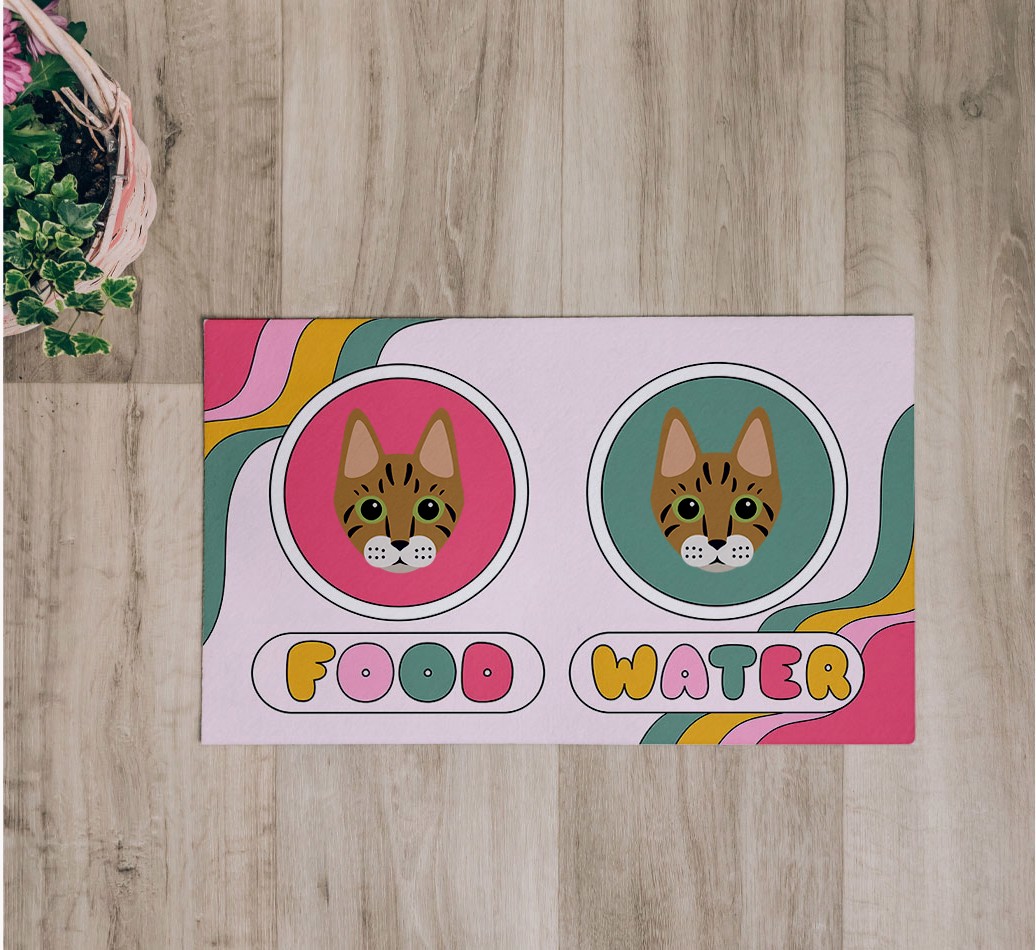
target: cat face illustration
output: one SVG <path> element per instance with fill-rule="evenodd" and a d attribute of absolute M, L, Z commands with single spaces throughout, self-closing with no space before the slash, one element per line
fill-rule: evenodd
<path fill-rule="evenodd" d="M 384 454 L 370 420 L 358 409 L 349 416 L 345 430 L 335 495 L 335 508 L 347 536 L 370 566 L 396 573 L 405 573 L 430 565 L 453 532 L 463 507 L 463 495 L 451 419 L 444 409 L 433 413 L 413 454 Z"/>
<path fill-rule="evenodd" d="M 748 416 L 730 453 L 702 453 L 685 416 L 675 407 L 669 410 L 663 423 L 651 495 L 651 506 L 661 531 L 686 564 L 710 572 L 726 571 L 749 564 L 759 546 L 766 540 L 780 511 L 781 495 L 771 425 L 765 410 L 756 407 Z"/>

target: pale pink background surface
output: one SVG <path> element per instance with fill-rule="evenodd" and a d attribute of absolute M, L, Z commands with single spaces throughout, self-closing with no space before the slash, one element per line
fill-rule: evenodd
<path fill-rule="evenodd" d="M 833 318 L 666 318 L 449 320 L 413 326 L 398 333 L 386 346 L 380 364 L 417 362 L 457 375 L 486 394 L 509 420 L 523 448 L 529 473 L 530 503 L 524 534 L 502 574 L 474 599 L 442 616 L 399 624 L 360 618 L 322 599 L 295 573 L 278 545 L 268 507 L 269 476 L 277 442 L 261 446 L 243 467 L 230 502 L 225 593 L 221 613 L 203 653 L 203 741 L 220 743 L 455 742 L 637 743 L 656 715 L 604 714 L 587 709 L 571 691 L 567 674 L 571 654 L 586 637 L 607 630 L 656 630 L 660 631 L 757 630 L 766 614 L 729 621 L 696 621 L 672 615 L 641 599 L 621 582 L 601 556 L 591 533 L 585 502 L 586 473 L 593 447 L 610 414 L 633 392 L 657 375 L 695 363 L 721 361 L 748 364 L 780 376 L 804 392 L 827 417 L 842 445 L 850 484 L 844 531 L 828 563 L 805 588 L 781 606 L 837 599 L 861 581 L 873 557 L 878 528 L 880 470 L 885 443 L 896 420 L 913 402 L 913 332 L 909 317 L 841 317 Z M 529 707 L 514 714 L 394 715 L 361 714 L 289 715 L 272 711 L 257 698 L 251 683 L 252 658 L 267 639 L 283 631 L 370 633 L 373 640 L 394 632 L 515 632 L 537 645 L 547 669 L 543 691 Z"/>

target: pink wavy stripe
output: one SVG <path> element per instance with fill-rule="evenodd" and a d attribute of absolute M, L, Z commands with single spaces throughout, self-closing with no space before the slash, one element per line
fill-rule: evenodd
<path fill-rule="evenodd" d="M 762 717 L 748 721 L 736 727 L 722 739 L 720 744 L 757 744 L 768 734 L 781 726 L 821 718 L 828 713 L 812 714 L 787 713 Z M 848 624 L 840 630 L 839 634 L 852 642 L 861 653 L 869 641 L 882 630 L 900 623 L 913 621 L 914 611 L 909 611 L 902 614 L 860 618 Z"/>
<path fill-rule="evenodd" d="M 230 320 L 210 319 L 204 321 L 204 407 L 206 411 L 221 407 L 235 397 L 243 387 L 250 369 L 259 337 L 267 322 L 263 319 L 238 319 Z"/>
<path fill-rule="evenodd" d="M 248 417 L 269 408 L 281 393 L 289 375 L 296 345 L 309 320 L 283 319 L 269 320 L 259 338 L 251 368 L 243 387 L 235 397 L 223 405 L 206 412 L 204 416 L 205 422 Z"/>

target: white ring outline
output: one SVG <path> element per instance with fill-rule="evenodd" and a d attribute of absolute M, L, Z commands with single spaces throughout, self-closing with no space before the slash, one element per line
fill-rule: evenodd
<path fill-rule="evenodd" d="M 496 578 L 514 552 L 525 523 L 528 501 L 528 477 L 523 453 L 513 429 L 498 408 L 481 392 L 462 380 L 445 372 L 416 364 L 385 364 L 353 372 L 330 384 L 310 399 L 295 416 L 282 437 L 274 458 L 270 479 L 270 505 L 275 531 L 282 550 L 295 570 L 310 587 L 327 600 L 357 615 L 380 620 L 417 620 L 442 614 L 470 600 Z M 514 484 L 514 506 L 508 529 L 496 553 L 478 575 L 461 588 L 439 599 L 422 604 L 395 606 L 370 603 L 344 593 L 324 579 L 308 562 L 295 541 L 288 522 L 284 487 L 289 460 L 297 442 L 309 422 L 330 402 L 346 392 L 372 382 L 395 379 L 418 380 L 442 386 L 473 404 L 487 419 L 503 442 L 511 464 Z"/>
<path fill-rule="evenodd" d="M 817 575 L 830 556 L 843 528 L 847 508 L 848 480 L 844 457 L 833 429 L 815 404 L 803 393 L 785 380 L 758 368 L 725 362 L 711 362 L 682 367 L 655 378 L 630 395 L 611 416 L 595 443 L 587 478 L 587 503 L 592 532 L 607 563 L 625 584 L 641 597 L 669 612 L 692 619 L 711 620 L 737 619 L 770 610 L 796 594 Z M 653 397 L 680 383 L 703 378 L 728 378 L 757 383 L 784 397 L 803 413 L 821 438 L 831 465 L 833 488 L 831 517 L 820 545 L 799 572 L 779 588 L 754 600 L 732 605 L 705 605 L 685 602 L 660 591 L 641 578 L 625 561 L 608 531 L 603 508 L 603 479 L 605 462 L 619 431 L 638 409 Z"/>

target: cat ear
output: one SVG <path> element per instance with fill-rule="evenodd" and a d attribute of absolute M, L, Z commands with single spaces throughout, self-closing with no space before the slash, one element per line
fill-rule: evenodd
<path fill-rule="evenodd" d="M 442 478 L 451 478 L 457 473 L 458 467 L 452 428 L 449 416 L 445 410 L 439 410 L 431 418 L 418 444 L 416 454 L 419 462 L 430 474 Z"/>
<path fill-rule="evenodd" d="M 768 416 L 762 408 L 757 408 L 750 413 L 734 446 L 733 453 L 739 465 L 749 474 L 767 478 L 776 472 L 776 461 L 773 445 L 772 430 Z"/>
<path fill-rule="evenodd" d="M 682 474 L 690 469 L 699 455 L 700 450 L 686 418 L 679 409 L 673 407 L 667 413 L 663 423 L 658 455 L 657 470 L 661 476 L 669 478 Z"/>
<path fill-rule="evenodd" d="M 381 449 L 371 423 L 361 411 L 353 410 L 346 424 L 342 451 L 341 474 L 348 478 L 358 478 L 374 470 L 377 466 L 382 455 Z"/>

